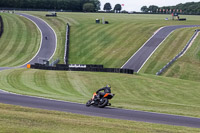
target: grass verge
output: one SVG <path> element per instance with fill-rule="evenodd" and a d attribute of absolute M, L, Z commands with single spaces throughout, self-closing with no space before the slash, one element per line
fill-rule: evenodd
<path fill-rule="evenodd" d="M 38 109 L 33 109 L 17 106 L 2 104 L 0 104 L 0 127 L 1 131 L 0 132 L 7 133 L 13 132 L 18 133 L 39 133 L 66 133 L 66 132 L 73 133 L 94 133 L 92 132 L 100 133 L 104 132 L 119 133 L 124 132 L 129 133 L 136 132 L 140 133 L 149 132 L 157 133 L 158 132 L 168 132 L 173 133 L 171 132 L 191 133 L 195 133 L 200 132 L 200 129 L 174 126 L 155 124 L 146 123 L 142 122 L 137 122 L 122 120 L 104 118 L 87 116 L 68 113 L 59 112 L 55 111 L 49 111 Z"/>
<path fill-rule="evenodd" d="M 195 81 L 200 82 L 200 47 L 199 43 L 200 39 L 200 35 L 197 36 L 199 37 L 197 37 L 192 45 L 184 55 L 174 63 L 174 65 L 169 68 L 163 75 L 169 77 L 173 77 L 182 79 L 191 80 Z"/>

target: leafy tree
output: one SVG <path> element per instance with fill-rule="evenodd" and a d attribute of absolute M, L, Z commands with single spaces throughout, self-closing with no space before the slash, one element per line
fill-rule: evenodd
<path fill-rule="evenodd" d="M 152 13 L 156 13 L 156 12 L 158 8 L 158 6 L 152 5 L 149 6 L 149 11 Z"/>
<path fill-rule="evenodd" d="M 110 3 L 105 3 L 104 8 L 102 8 L 106 11 L 110 11 L 112 8 Z"/>
<path fill-rule="evenodd" d="M 95 11 L 101 10 L 100 9 L 101 4 L 99 0 L 90 0 L 92 4 L 93 2 L 95 9 Z"/>
<path fill-rule="evenodd" d="M 143 6 L 142 8 L 141 6 L 141 11 L 147 13 L 149 9 L 148 8 L 147 6 Z"/>
<path fill-rule="evenodd" d="M 122 8 L 121 5 L 122 4 L 116 4 L 114 8 L 114 9 L 116 12 L 120 12 Z"/>
<path fill-rule="evenodd" d="M 83 6 L 83 11 L 88 12 L 94 12 L 95 11 L 95 7 L 93 3 L 85 3 Z"/>

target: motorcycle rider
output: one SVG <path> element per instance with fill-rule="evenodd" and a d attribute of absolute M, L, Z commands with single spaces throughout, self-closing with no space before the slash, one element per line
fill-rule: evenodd
<path fill-rule="evenodd" d="M 93 101 L 98 100 L 107 93 L 111 93 L 111 85 L 107 84 L 106 87 L 104 87 L 96 91 L 96 94 L 98 94 L 91 99 L 93 100 L 95 100 Z M 105 92 L 100 92 L 103 91 Z"/>

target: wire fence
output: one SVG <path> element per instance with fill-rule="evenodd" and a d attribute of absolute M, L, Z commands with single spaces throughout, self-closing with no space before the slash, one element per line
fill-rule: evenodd
<path fill-rule="evenodd" d="M 195 33 L 194 34 L 188 42 L 181 52 L 177 55 L 168 63 L 158 72 L 157 71 L 156 75 L 161 75 L 165 70 L 166 72 L 166 69 L 170 67 L 175 61 L 183 55 L 188 48 L 190 44 L 193 40 L 197 34 L 200 30 L 200 29 L 195 30 Z"/>

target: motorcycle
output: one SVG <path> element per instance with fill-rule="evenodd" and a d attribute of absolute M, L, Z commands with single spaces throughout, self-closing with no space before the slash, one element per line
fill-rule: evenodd
<path fill-rule="evenodd" d="M 100 108 L 104 108 L 106 106 L 111 106 L 111 103 L 109 103 L 109 100 L 113 98 L 115 94 L 110 93 L 106 93 L 102 96 L 99 98 L 95 97 L 98 95 L 95 93 L 93 94 L 93 98 L 89 100 L 86 104 L 87 107 L 92 106 L 90 105 L 96 106 Z"/>

